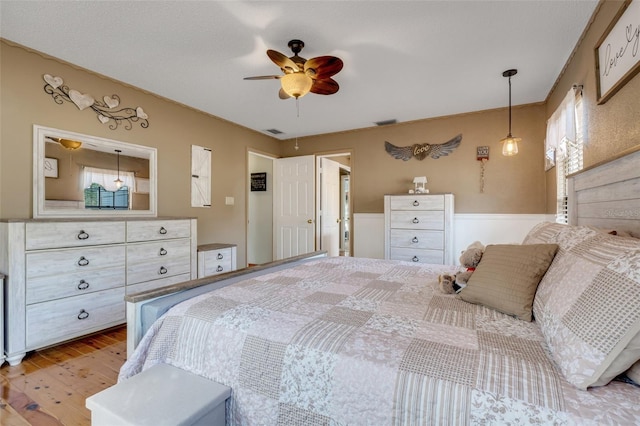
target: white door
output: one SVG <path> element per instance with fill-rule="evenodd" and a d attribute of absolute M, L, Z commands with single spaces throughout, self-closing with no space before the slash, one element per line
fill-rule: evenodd
<path fill-rule="evenodd" d="M 315 250 L 315 229 L 314 218 L 315 214 L 314 191 L 314 155 L 306 156 L 283 158 L 275 160 L 274 184 L 276 189 L 274 195 L 274 252 L 276 260 L 311 252 Z"/>
<path fill-rule="evenodd" d="M 320 213 L 319 217 L 320 225 L 320 249 L 327 251 L 328 256 L 339 256 L 340 244 L 340 168 L 339 163 L 327 158 L 321 158 L 320 161 Z"/>

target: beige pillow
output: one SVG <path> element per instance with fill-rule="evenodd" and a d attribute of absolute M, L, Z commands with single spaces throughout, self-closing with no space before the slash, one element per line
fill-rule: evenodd
<path fill-rule="evenodd" d="M 640 361 L 637 361 L 626 373 L 627 377 L 633 381 L 637 384 L 640 385 Z"/>
<path fill-rule="evenodd" d="M 479 264 L 467 283 L 466 287 L 461 290 L 460 297 L 467 302 L 483 305 L 526 321 L 532 321 L 532 306 L 537 286 L 552 262 L 558 248 L 557 244 L 532 244 L 530 245 L 491 245 L 487 246 Z"/>

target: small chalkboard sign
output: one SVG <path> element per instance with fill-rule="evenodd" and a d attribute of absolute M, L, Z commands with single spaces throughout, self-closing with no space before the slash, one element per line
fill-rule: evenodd
<path fill-rule="evenodd" d="M 259 173 L 251 173 L 251 191 L 267 191 L 267 172 L 261 172 Z"/>

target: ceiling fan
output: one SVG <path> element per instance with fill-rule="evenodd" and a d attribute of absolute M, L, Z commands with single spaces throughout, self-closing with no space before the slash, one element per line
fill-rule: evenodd
<path fill-rule="evenodd" d="M 243 78 L 247 80 L 280 79 L 281 84 L 279 95 L 280 99 L 299 98 L 310 92 L 315 94 L 330 95 L 336 93 L 339 89 L 338 83 L 331 77 L 339 72 L 343 67 L 342 59 L 332 56 L 321 56 L 309 59 L 303 58 L 297 55 L 304 48 L 304 42 L 300 40 L 290 40 L 288 45 L 295 55 L 288 57 L 277 51 L 269 49 L 266 53 L 273 62 L 278 65 L 284 74 L 278 75 L 256 76 Z"/>

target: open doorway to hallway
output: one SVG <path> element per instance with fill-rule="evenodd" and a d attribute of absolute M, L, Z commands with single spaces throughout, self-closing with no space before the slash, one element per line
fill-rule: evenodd
<path fill-rule="evenodd" d="M 316 197 L 317 208 L 316 221 L 317 249 L 326 250 L 329 256 L 350 256 L 352 252 L 351 207 L 351 152 L 342 152 L 340 153 L 318 155 L 316 163 L 316 180 L 317 184 Z"/>

